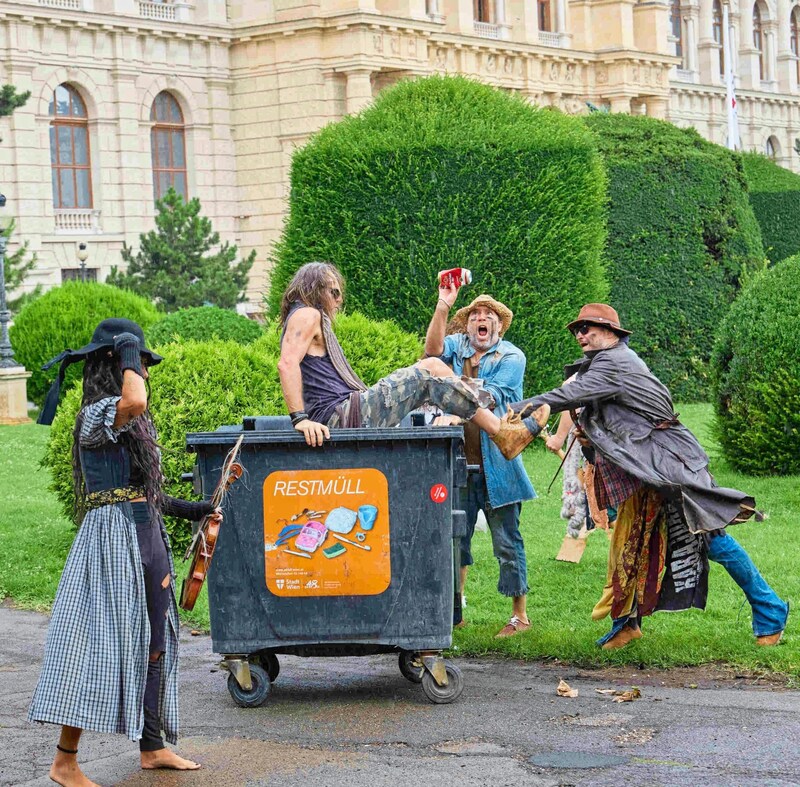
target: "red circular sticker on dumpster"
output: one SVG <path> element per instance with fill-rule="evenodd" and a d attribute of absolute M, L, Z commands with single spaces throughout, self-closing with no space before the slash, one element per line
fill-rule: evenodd
<path fill-rule="evenodd" d="M 432 501 L 436 503 L 444 503 L 448 497 L 448 492 L 447 488 L 444 484 L 440 483 L 432 486 L 430 490 L 430 496 Z"/>

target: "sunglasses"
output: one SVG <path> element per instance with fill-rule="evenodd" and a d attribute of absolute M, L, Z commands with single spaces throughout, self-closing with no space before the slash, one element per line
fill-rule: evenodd
<path fill-rule="evenodd" d="M 596 325 L 592 323 L 584 322 L 580 322 L 573 330 L 573 335 L 586 335 L 592 327 L 596 327 Z"/>
<path fill-rule="evenodd" d="M 336 300 L 338 300 L 342 295 L 341 290 L 335 287 L 331 287 L 329 290 L 332 297 Z"/>

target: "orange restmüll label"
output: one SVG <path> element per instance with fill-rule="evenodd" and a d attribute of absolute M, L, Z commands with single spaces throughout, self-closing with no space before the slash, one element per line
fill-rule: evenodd
<path fill-rule="evenodd" d="M 379 470 L 369 468 L 272 472 L 265 480 L 263 487 L 265 577 L 267 587 L 274 595 L 290 597 L 354 595 L 375 595 L 387 590 L 391 579 L 388 492 L 387 479 Z"/>

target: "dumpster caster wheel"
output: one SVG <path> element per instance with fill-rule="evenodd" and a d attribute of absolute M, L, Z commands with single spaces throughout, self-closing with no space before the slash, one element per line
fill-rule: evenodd
<path fill-rule="evenodd" d="M 243 690 L 232 673 L 228 678 L 228 689 L 235 703 L 241 707 L 258 707 L 265 702 L 269 694 L 271 685 L 267 671 L 257 664 L 249 664 L 252 687 L 250 691 Z"/>
<path fill-rule="evenodd" d="M 463 690 L 463 677 L 459 668 L 447 662 L 445 666 L 448 680 L 448 685 L 444 686 L 439 686 L 431 674 L 426 670 L 422 677 L 422 687 L 424 692 L 430 701 L 435 704 L 447 704 L 452 702 L 459 697 Z"/>
<path fill-rule="evenodd" d="M 413 651 L 402 650 L 399 655 L 399 667 L 400 671 L 405 678 L 411 682 L 419 685 L 423 679 L 424 668 L 416 655 Z"/>
<path fill-rule="evenodd" d="M 257 662 L 266 672 L 270 682 L 274 682 L 280 673 L 280 666 L 279 661 L 276 655 L 272 653 L 262 653 L 257 656 Z"/>

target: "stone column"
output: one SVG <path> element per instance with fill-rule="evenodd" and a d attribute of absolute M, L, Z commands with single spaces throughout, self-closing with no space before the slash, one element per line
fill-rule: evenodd
<path fill-rule="evenodd" d="M 691 15 L 684 18 L 685 28 L 685 53 L 684 62 L 687 70 L 693 72 L 697 72 L 697 44 L 695 24 L 695 20 Z"/>
<path fill-rule="evenodd" d="M 506 6 L 506 0 L 495 0 L 495 21 L 498 27 L 499 35 L 502 40 L 510 40 L 510 26 L 507 21 Z"/>
<path fill-rule="evenodd" d="M 17 366 L 6 368 L 0 368 L 0 425 L 14 425 L 32 422 L 27 413 L 27 379 L 31 376 L 31 372 L 26 371 L 24 367 Z"/>
<path fill-rule="evenodd" d="M 666 119 L 668 111 L 669 101 L 667 98 L 663 97 L 652 96 L 646 98 L 647 116 L 659 119 Z"/>
<path fill-rule="evenodd" d="M 630 114 L 631 110 L 631 98 L 628 96 L 614 96 L 609 97 L 610 109 L 611 113 L 621 113 Z"/>
<path fill-rule="evenodd" d="M 372 102 L 372 86 L 371 79 L 372 73 L 371 69 L 354 69 L 346 72 L 347 79 L 346 86 L 346 110 L 348 114 L 353 114 L 358 112 Z"/>

